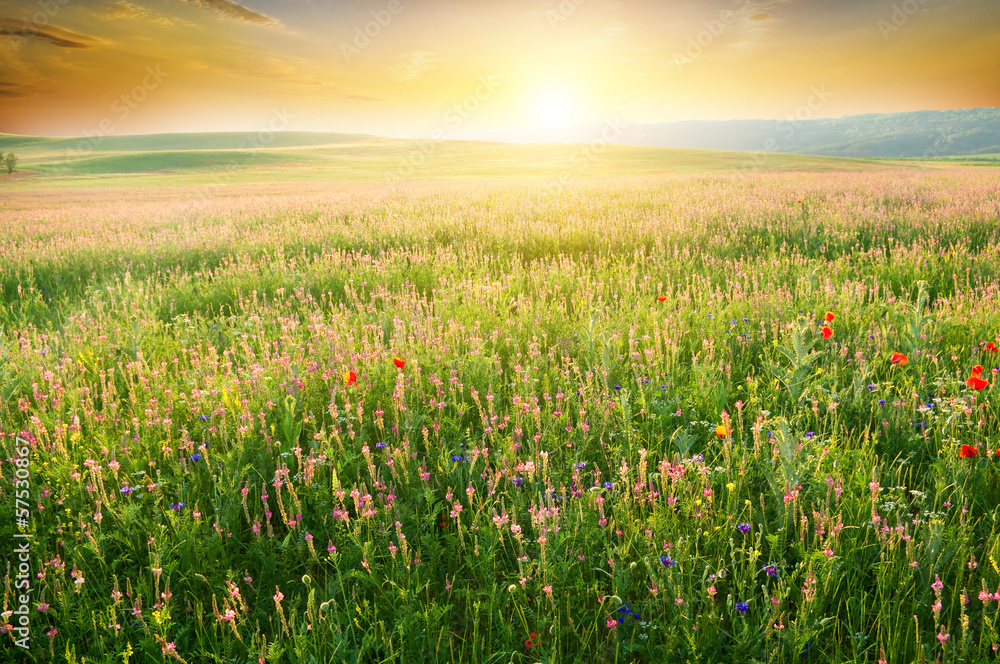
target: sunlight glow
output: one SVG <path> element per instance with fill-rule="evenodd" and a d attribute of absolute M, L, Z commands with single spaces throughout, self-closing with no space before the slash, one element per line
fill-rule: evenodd
<path fill-rule="evenodd" d="M 539 128 L 550 129 L 565 128 L 579 121 L 580 111 L 579 101 L 573 92 L 565 88 L 552 86 L 539 90 L 534 95 L 532 101 L 532 114 L 535 123 Z"/>

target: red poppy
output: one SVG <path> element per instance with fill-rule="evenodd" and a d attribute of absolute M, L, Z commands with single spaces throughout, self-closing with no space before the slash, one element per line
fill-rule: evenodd
<path fill-rule="evenodd" d="M 822 330 L 821 334 L 824 339 L 830 339 L 833 335 L 833 330 L 828 326 L 824 326 Z"/>
<path fill-rule="evenodd" d="M 798 204 L 802 204 L 804 202 L 801 200 L 802 199 L 798 200 L 797 201 Z"/>
<path fill-rule="evenodd" d="M 967 384 L 972 388 L 976 390 L 981 390 L 985 388 L 989 385 L 989 382 L 981 378 L 980 378 L 978 374 L 974 374 L 967 380 Z"/>
<path fill-rule="evenodd" d="M 660 302 L 664 302 L 667 300 L 667 296 L 661 295 L 657 297 L 657 301 Z"/>
<path fill-rule="evenodd" d="M 972 458 L 978 455 L 978 451 L 975 447 L 968 445 L 962 445 L 959 454 L 959 458 Z"/>
<path fill-rule="evenodd" d="M 980 375 L 983 371 L 983 367 L 980 365 L 975 365 L 971 370 L 972 375 L 976 376 Z"/>
<path fill-rule="evenodd" d="M 406 362 L 402 359 L 398 357 L 394 357 L 393 360 L 393 364 L 399 369 L 403 369 L 405 366 Z"/>
<path fill-rule="evenodd" d="M 356 374 L 353 370 L 349 370 L 344 373 L 344 380 L 346 386 L 353 386 L 357 384 L 357 378 Z"/>
<path fill-rule="evenodd" d="M 529 650 L 537 644 L 538 632 L 533 632 L 529 634 L 529 638 L 524 641 L 525 648 Z"/>
<path fill-rule="evenodd" d="M 832 322 L 834 321 L 836 317 L 834 313 L 833 312 L 827 311 L 824 316 L 824 321 L 828 323 Z"/>
<path fill-rule="evenodd" d="M 891 362 L 905 366 L 909 360 L 905 354 L 898 352 L 894 352 L 891 358 Z"/>
<path fill-rule="evenodd" d="M 985 350 L 989 352 L 997 352 L 998 348 L 994 343 L 995 342 L 988 342 L 985 347 Z"/>

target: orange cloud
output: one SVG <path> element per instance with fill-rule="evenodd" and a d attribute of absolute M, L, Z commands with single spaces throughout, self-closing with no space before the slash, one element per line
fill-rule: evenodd
<path fill-rule="evenodd" d="M 8 35 L 16 44 L 18 40 L 39 40 L 48 42 L 53 45 L 64 48 L 73 48 L 84 49 L 89 48 L 99 41 L 95 38 L 51 25 L 44 25 L 23 20 L 0 17 L 0 35 Z"/>

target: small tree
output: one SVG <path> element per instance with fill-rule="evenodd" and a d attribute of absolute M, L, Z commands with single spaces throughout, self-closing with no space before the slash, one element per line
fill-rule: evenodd
<path fill-rule="evenodd" d="M 3 166 L 7 169 L 8 175 L 12 174 L 15 169 L 18 160 L 17 156 L 13 153 L 7 153 L 3 158 Z"/>

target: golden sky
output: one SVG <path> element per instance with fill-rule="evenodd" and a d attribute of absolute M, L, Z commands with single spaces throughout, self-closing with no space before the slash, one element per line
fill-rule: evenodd
<path fill-rule="evenodd" d="M 716 119 L 782 118 L 808 104 L 811 118 L 879 112 L 1000 106 L 1000 10 L 993 0 L 511 0 L 0 0 L 0 132 L 68 136 L 107 133 L 283 129 L 358 132 L 417 137 L 504 128 L 544 133 L 572 124 Z"/>

